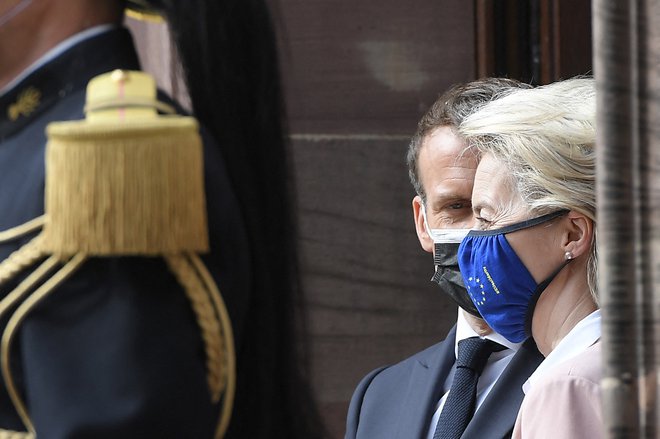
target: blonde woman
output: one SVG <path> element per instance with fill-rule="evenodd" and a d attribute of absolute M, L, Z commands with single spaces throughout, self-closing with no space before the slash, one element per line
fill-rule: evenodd
<path fill-rule="evenodd" d="M 581 78 L 568 80 L 529 90 L 517 90 L 510 95 L 491 102 L 461 123 L 460 131 L 482 156 L 476 174 L 471 203 L 478 226 L 462 242 L 459 251 L 459 265 L 471 298 L 489 325 L 513 343 L 531 335 L 546 358 L 523 386 L 525 397 L 514 428 L 513 438 L 594 438 L 603 436 L 600 407 L 600 312 L 598 307 L 596 259 L 595 176 L 595 87 L 592 79 Z"/>

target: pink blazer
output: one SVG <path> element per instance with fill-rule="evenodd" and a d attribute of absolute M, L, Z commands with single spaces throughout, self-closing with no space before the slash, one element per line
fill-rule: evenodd
<path fill-rule="evenodd" d="M 601 343 L 597 342 L 581 354 L 556 366 L 537 382 L 534 385 L 524 399 L 515 424 L 513 435 L 513 439 L 540 439 L 601 438 L 605 437 L 602 419 L 600 393 L 600 383 L 602 374 L 601 363 Z"/>

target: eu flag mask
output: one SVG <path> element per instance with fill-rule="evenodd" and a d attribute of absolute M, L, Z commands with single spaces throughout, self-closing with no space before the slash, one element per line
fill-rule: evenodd
<path fill-rule="evenodd" d="M 459 270 L 457 258 L 457 254 L 460 243 L 471 229 L 431 229 L 428 222 L 425 210 L 424 204 L 420 204 L 424 220 L 425 227 L 427 232 L 434 242 L 434 262 L 435 270 L 431 280 L 439 285 L 441 289 L 451 297 L 458 306 L 476 317 L 482 317 L 469 296 L 463 282 L 463 278 Z"/>
<path fill-rule="evenodd" d="M 567 260 L 546 279 L 538 285 L 508 242 L 505 235 L 520 230 L 532 227 L 549 221 L 567 213 L 565 209 L 498 229 L 486 231 L 471 230 L 461 243 L 458 252 L 458 263 L 468 292 L 478 311 L 491 328 L 513 343 L 523 342 L 531 333 L 531 322 L 534 308 L 539 297 L 558 273 L 569 261 Z"/>

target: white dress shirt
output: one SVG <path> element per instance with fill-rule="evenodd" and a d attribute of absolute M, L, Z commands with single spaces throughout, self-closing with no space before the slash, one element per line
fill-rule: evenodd
<path fill-rule="evenodd" d="M 498 333 L 493 332 L 484 337 L 500 344 L 508 348 L 491 354 L 477 383 L 477 389 L 476 412 L 494 386 L 496 382 L 522 343 L 511 343 Z M 432 439 L 443 407 L 447 399 L 454 375 L 455 369 L 455 365 L 453 366 L 444 383 L 444 388 L 448 389 L 438 402 L 436 410 L 432 418 L 427 437 L 428 439 Z M 479 336 L 469 324 L 464 315 L 464 311 L 459 308 L 456 329 L 455 356 L 457 356 L 459 341 L 471 337 Z"/>

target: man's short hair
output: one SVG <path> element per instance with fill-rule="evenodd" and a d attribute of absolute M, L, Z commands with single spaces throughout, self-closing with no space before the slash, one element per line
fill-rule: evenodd
<path fill-rule="evenodd" d="M 438 98 L 418 123 L 417 129 L 410 142 L 407 154 L 407 162 L 410 180 L 417 194 L 421 197 L 423 202 L 426 203 L 426 194 L 419 179 L 418 166 L 419 152 L 425 139 L 437 128 L 447 126 L 456 131 L 464 119 L 485 104 L 506 94 L 514 89 L 532 88 L 532 86 L 513 79 L 503 78 L 485 78 L 462 84 L 456 84 L 451 87 Z"/>

